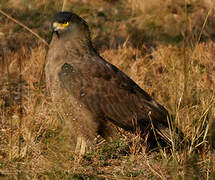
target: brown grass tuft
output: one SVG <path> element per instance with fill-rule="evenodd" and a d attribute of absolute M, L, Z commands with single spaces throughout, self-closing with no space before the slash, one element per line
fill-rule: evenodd
<path fill-rule="evenodd" d="M 111 143 L 105 142 L 101 137 L 97 137 L 94 144 L 86 155 L 80 162 L 78 168 L 74 169 L 74 163 L 73 144 L 68 131 L 64 126 L 51 103 L 49 96 L 45 88 L 45 83 L 42 74 L 46 52 L 45 45 L 39 43 L 30 35 L 22 32 L 17 26 L 0 16 L 0 22 L 4 23 L 5 27 L 0 27 L 0 31 L 4 36 L 0 36 L 0 71 L 1 75 L 0 84 L 0 178 L 13 179 L 17 178 L 18 170 L 20 179 L 95 179 L 99 178 L 114 179 L 163 179 L 190 178 L 213 179 L 215 175 L 214 152 L 215 97 L 215 45 L 214 41 L 206 39 L 196 43 L 192 38 L 185 49 L 189 64 L 187 64 L 187 101 L 183 102 L 184 92 L 184 50 L 180 42 L 161 41 L 163 32 L 181 34 L 183 30 L 183 21 L 180 15 L 182 7 L 172 4 L 159 8 L 158 4 L 164 4 L 171 1 L 156 1 L 151 7 L 148 1 L 137 1 L 128 1 L 128 4 L 139 2 L 138 8 L 143 8 L 142 14 L 134 16 L 139 13 L 132 5 L 133 16 L 121 6 L 109 5 L 118 8 L 114 17 L 110 16 L 109 11 L 102 10 L 98 13 L 103 17 L 101 23 L 96 15 L 97 11 L 83 5 L 77 11 L 85 14 L 92 13 L 101 26 L 97 27 L 92 22 L 92 29 L 103 32 L 118 35 L 117 26 L 123 31 L 125 42 L 116 47 L 108 46 L 101 54 L 105 59 L 114 64 L 127 74 L 145 90 L 168 109 L 173 116 L 176 123 L 184 133 L 186 138 L 191 139 L 191 145 L 186 145 L 185 150 L 167 152 L 163 151 L 145 153 L 146 147 L 140 143 L 139 136 L 128 133 L 120 129 L 116 140 Z M 44 15 L 40 17 L 46 19 L 47 11 L 54 12 L 51 5 L 53 2 L 38 1 L 37 10 L 33 10 L 30 22 L 22 17 L 23 13 L 16 9 L 10 12 L 16 11 L 18 17 L 23 18 L 24 24 L 36 24 L 40 19 L 35 11 L 39 11 L 40 6 Z M 195 11 L 197 7 L 191 4 L 194 9 L 190 17 L 194 17 L 193 22 L 198 29 L 202 29 L 202 22 L 194 21 L 202 14 L 208 12 L 207 6 L 202 5 L 199 12 Z M 131 42 L 136 41 L 135 37 L 142 37 L 140 46 L 134 46 Z M 42 32 L 47 33 L 47 25 L 39 24 Z M 117 19 L 116 24 L 113 28 L 108 18 Z M 206 31 L 213 27 L 206 23 L 203 35 L 207 34 Z M 151 21 L 159 10 L 163 14 Z M 117 11 L 132 18 L 123 19 L 122 14 L 117 14 Z M 142 24 L 143 14 L 147 21 Z M 133 27 L 126 26 L 134 22 Z M 153 44 L 144 44 L 145 40 Z M 208 21 L 213 22 L 210 15 Z M 173 26 L 173 22 L 180 22 Z M 12 47 L 11 42 L 16 42 Z M 19 115 L 22 108 L 22 116 Z M 152 35 L 157 37 L 151 39 Z M 25 38 L 27 42 L 22 41 Z M 21 66 L 21 75 L 19 69 Z M 152 11 L 155 6 L 156 10 Z M 74 7 L 78 6 L 74 3 Z"/>

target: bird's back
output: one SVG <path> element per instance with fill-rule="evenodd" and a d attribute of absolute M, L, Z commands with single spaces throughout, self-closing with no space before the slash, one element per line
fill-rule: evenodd
<path fill-rule="evenodd" d="M 86 105 L 93 114 L 106 117 L 119 126 L 125 129 L 130 130 L 134 128 L 134 124 L 140 126 L 144 126 L 144 123 L 151 123 L 150 118 L 156 123 L 161 123 L 165 126 L 168 126 L 167 119 L 168 113 L 164 107 L 159 104 L 154 100 L 131 79 L 116 67 L 103 59 L 97 53 L 93 53 L 85 59 L 80 59 L 80 64 L 71 62 L 66 63 L 62 66 L 61 71 L 59 74 L 59 78 L 61 82 L 68 92 L 71 92 L 71 95 L 75 95 L 79 99 Z M 75 88 L 75 93 L 74 90 L 74 86 L 76 86 L 79 88 Z M 136 124 L 132 122 L 136 120 Z"/>

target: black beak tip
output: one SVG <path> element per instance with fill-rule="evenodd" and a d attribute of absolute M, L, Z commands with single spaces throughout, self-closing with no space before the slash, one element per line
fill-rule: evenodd
<path fill-rule="evenodd" d="M 52 33 L 52 37 L 55 32 L 59 40 L 60 37 L 59 32 L 57 30 L 53 30 Z"/>

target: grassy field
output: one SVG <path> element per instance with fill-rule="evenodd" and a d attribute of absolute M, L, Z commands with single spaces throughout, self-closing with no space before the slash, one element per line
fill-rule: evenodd
<path fill-rule="evenodd" d="M 173 120 L 185 135 L 185 140 L 190 139 L 191 143 L 185 145 L 184 149 L 177 150 L 173 148 L 170 152 L 166 152 L 161 149 L 153 152 L 146 152 L 147 147 L 140 143 L 140 138 L 136 135 L 118 129 L 117 137 L 114 142 L 108 143 L 100 137 L 96 137 L 94 145 L 88 149 L 88 153 L 80 160 L 79 164 L 75 164 L 74 157 L 74 144 L 71 139 L 69 131 L 60 120 L 55 111 L 45 87 L 44 74 L 43 70 L 48 46 L 30 32 L 0 13 L 0 163 L 0 179 L 115 179 L 215 179 L 215 30 L 215 5 L 213 1 L 198 0 L 194 1 L 168 0 L 92 0 L 87 3 L 83 1 L 68 0 L 65 9 L 77 13 L 88 22 L 92 35 L 93 43 L 100 55 L 115 65 L 128 75 L 161 104 L 165 106 L 174 117 Z M 44 40 L 49 43 L 51 39 L 51 22 L 54 14 L 62 9 L 63 1 L 45 0 L 1 0 L 0 5 L 1 10 L 25 25 L 32 30 Z"/>

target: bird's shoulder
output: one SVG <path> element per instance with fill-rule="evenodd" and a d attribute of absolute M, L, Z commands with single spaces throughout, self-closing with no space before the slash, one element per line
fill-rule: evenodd
<path fill-rule="evenodd" d="M 79 89 L 87 89 L 89 94 L 89 92 L 94 93 L 99 89 L 100 92 L 102 88 L 103 89 L 108 89 L 113 92 L 116 91 L 120 91 L 121 93 L 130 94 L 141 96 L 148 101 L 150 101 L 151 97 L 143 90 L 130 78 L 124 73 L 115 66 L 104 59 L 98 55 L 90 57 L 91 58 L 87 60 L 82 60 L 84 61 L 77 63 L 79 64 L 73 64 L 72 62 L 68 62 L 63 65 L 62 64 L 61 70 L 59 74 L 61 81 L 63 81 L 66 86 L 70 86 L 71 89 L 75 84 L 77 85 Z"/>

